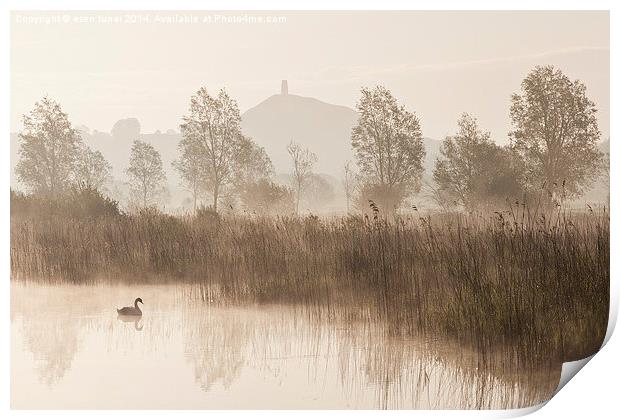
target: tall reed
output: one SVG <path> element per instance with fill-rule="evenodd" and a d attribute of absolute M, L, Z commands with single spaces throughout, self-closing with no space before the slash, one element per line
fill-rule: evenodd
<path fill-rule="evenodd" d="M 61 215 L 42 218 L 13 216 L 11 222 L 11 278 L 53 282 L 89 283 L 99 281 L 156 282 L 188 281 L 197 285 L 202 299 L 219 302 L 279 302 L 349 309 L 347 317 L 368 317 L 386 323 L 394 334 L 439 333 L 482 348 L 510 345 L 541 359 L 570 360 L 590 355 L 598 349 L 605 334 L 609 301 L 609 216 L 605 211 L 533 213 L 522 207 L 505 212 L 470 214 L 433 214 L 372 220 L 357 216 L 323 219 L 314 216 L 263 218 L 228 216 L 175 217 L 150 211 L 136 215 L 70 219 Z"/>

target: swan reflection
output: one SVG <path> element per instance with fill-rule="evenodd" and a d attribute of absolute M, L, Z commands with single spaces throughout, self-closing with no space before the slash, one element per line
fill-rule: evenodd
<path fill-rule="evenodd" d="M 117 319 L 125 323 L 133 323 L 136 331 L 142 331 L 144 326 L 141 322 L 142 320 L 142 316 L 130 315 L 122 315 L 118 314 Z"/>

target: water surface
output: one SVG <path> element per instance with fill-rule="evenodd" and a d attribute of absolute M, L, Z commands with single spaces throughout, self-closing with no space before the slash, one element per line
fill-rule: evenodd
<path fill-rule="evenodd" d="M 18 409 L 242 409 L 515 408 L 536 404 L 550 397 L 559 379 L 559 366 L 547 369 L 528 369 L 504 352 L 479 353 L 439 339 L 393 337 L 379 323 L 354 321 L 315 309 L 274 305 L 225 306 L 193 299 L 192 286 L 54 286 L 13 283 L 11 294 L 11 405 Z M 139 319 L 118 319 L 115 308 L 130 305 L 138 295 L 144 300 L 144 315 Z"/>

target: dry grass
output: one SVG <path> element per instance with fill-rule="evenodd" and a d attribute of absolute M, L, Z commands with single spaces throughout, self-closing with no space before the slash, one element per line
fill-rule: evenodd
<path fill-rule="evenodd" d="M 534 360 L 571 360 L 592 354 L 600 347 L 606 330 L 609 300 L 609 218 L 607 212 L 557 213 L 546 216 L 534 215 L 522 208 L 506 213 L 470 215 L 452 214 L 403 217 L 388 221 L 350 217 L 338 219 L 300 218 L 275 218 L 219 217 L 207 214 L 200 217 L 175 217 L 154 213 L 87 219 L 11 217 L 11 269 L 13 279 L 81 283 L 115 280 L 133 282 L 195 282 L 199 298 L 221 302 L 285 303 L 315 305 L 350 317 L 385 322 L 393 334 L 439 333 L 484 350 L 509 345 Z"/>

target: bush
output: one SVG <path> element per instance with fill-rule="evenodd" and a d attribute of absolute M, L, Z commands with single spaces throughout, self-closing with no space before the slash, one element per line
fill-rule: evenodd
<path fill-rule="evenodd" d="M 214 223 L 218 223 L 220 220 L 220 216 L 215 209 L 211 206 L 204 206 L 204 205 L 197 208 L 195 216 L 195 220 L 207 223 L 207 224 Z"/>
<path fill-rule="evenodd" d="M 267 179 L 262 179 L 258 181 L 247 183 L 240 194 L 242 203 L 247 210 L 251 212 L 255 212 L 262 215 L 273 214 L 290 214 L 294 212 L 294 194 L 292 190 L 285 186 L 279 185 Z"/>
<path fill-rule="evenodd" d="M 58 196 L 52 197 L 36 194 L 25 194 L 11 189 L 10 204 L 11 217 L 39 218 L 58 217 L 77 219 L 82 219 L 106 217 L 117 217 L 121 215 L 118 205 L 118 202 L 104 195 L 95 188 L 87 186 L 79 186 L 73 188 L 66 193 Z"/>

